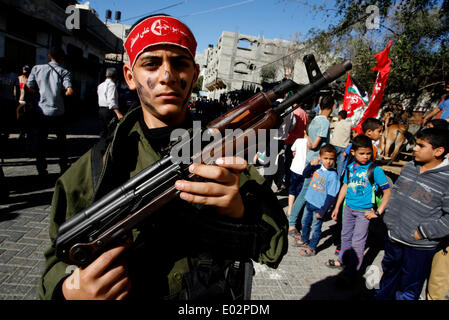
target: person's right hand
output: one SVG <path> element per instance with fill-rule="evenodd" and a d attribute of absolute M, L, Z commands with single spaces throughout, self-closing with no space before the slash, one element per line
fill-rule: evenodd
<path fill-rule="evenodd" d="M 338 209 L 334 209 L 332 212 L 331 217 L 335 222 L 337 219 L 338 213 Z"/>
<path fill-rule="evenodd" d="M 129 245 L 125 244 L 106 251 L 95 260 L 86 268 L 79 268 L 68 277 L 64 282 L 62 286 L 62 292 L 66 300 L 120 300 L 124 299 L 128 296 L 131 286 L 131 282 L 128 274 L 126 261 L 119 257 Z"/>
<path fill-rule="evenodd" d="M 422 120 L 421 126 L 424 127 L 426 125 L 427 121 L 426 117 L 425 119 L 424 117 Z"/>

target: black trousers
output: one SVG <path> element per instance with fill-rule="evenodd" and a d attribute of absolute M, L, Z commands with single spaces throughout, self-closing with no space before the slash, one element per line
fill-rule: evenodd
<path fill-rule="evenodd" d="M 59 164 L 61 171 L 65 171 L 68 165 L 67 158 L 66 132 L 65 123 L 65 116 L 56 116 L 52 117 L 36 113 L 33 116 L 30 139 L 31 141 L 31 149 L 36 159 L 36 167 L 39 173 L 44 172 L 47 168 L 46 154 L 48 150 L 48 135 L 51 129 L 56 135 L 55 152 L 59 158 Z"/>

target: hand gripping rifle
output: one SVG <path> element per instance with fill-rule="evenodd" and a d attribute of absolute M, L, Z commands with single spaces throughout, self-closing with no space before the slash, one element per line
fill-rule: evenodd
<path fill-rule="evenodd" d="M 268 92 L 260 92 L 237 107 L 208 124 L 206 129 L 213 135 L 219 132 L 223 134 L 226 129 L 242 129 L 242 134 L 229 138 L 225 136 L 218 141 L 214 141 L 203 147 L 199 153 L 193 155 L 190 163 L 177 163 L 171 154 L 167 156 L 142 171 L 122 185 L 114 189 L 97 201 L 65 222 L 60 226 L 58 236 L 55 242 L 56 254 L 58 258 L 67 263 L 82 266 L 87 266 L 103 252 L 114 245 L 125 240 L 133 229 L 148 218 L 163 206 L 177 197 L 180 192 L 174 186 L 175 181 L 181 179 L 203 181 L 200 177 L 191 174 L 188 170 L 189 164 L 199 159 L 203 163 L 212 165 L 217 157 L 217 150 L 224 150 L 235 149 L 245 144 L 248 130 L 255 130 L 277 128 L 282 123 L 282 118 L 295 109 L 293 105 L 301 101 L 341 76 L 353 66 L 347 61 L 341 64 L 334 65 L 322 74 L 319 69 L 315 71 L 316 79 L 277 105 L 273 106 L 275 99 L 280 98 L 297 86 L 292 80 L 286 80 Z M 182 139 L 176 147 L 186 142 L 191 143 L 191 139 Z"/>

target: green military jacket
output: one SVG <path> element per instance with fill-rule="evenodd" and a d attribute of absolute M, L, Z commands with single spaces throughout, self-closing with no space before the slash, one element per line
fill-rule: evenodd
<path fill-rule="evenodd" d="M 189 272 L 193 261 L 204 252 L 212 252 L 234 260 L 232 246 L 226 246 L 234 240 L 231 233 L 220 233 L 225 229 L 236 231 L 243 226 L 253 227 L 257 242 L 256 251 L 246 257 L 276 269 L 288 249 L 287 236 L 287 220 L 274 194 L 266 186 L 263 179 L 251 165 L 241 175 L 240 191 L 245 207 L 244 219 L 235 219 L 221 216 L 210 210 L 199 210 L 194 206 L 180 199 L 176 199 L 164 207 L 146 223 L 133 232 L 134 241 L 127 253 L 129 270 L 132 286 L 130 298 L 158 298 L 175 297 L 182 288 L 184 275 Z M 54 244 L 61 224 L 81 211 L 110 191 L 160 159 L 161 155 L 153 149 L 145 137 L 138 121 L 142 111 L 140 107 L 128 113 L 119 124 L 114 133 L 112 141 L 108 144 L 101 162 L 101 170 L 94 171 L 98 150 L 94 147 L 81 157 L 57 180 L 51 206 L 49 233 L 52 245 L 44 252 L 46 264 L 38 289 L 39 299 L 63 299 L 61 288 L 63 282 L 74 268 L 56 258 Z M 246 243 L 236 244 L 243 249 Z"/>

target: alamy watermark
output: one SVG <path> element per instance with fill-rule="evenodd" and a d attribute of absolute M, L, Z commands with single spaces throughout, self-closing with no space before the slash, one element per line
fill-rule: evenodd
<path fill-rule="evenodd" d="M 70 15 L 66 18 L 65 24 L 67 29 L 69 30 L 76 29 L 80 29 L 80 10 L 74 5 L 70 5 L 66 7 L 65 13 Z"/>
<path fill-rule="evenodd" d="M 71 275 L 73 272 L 73 275 L 69 280 L 64 282 L 64 286 L 65 285 L 67 289 L 72 290 L 76 289 L 79 290 L 80 288 L 80 269 L 75 265 L 68 265 L 66 268 L 65 273 Z"/>
<path fill-rule="evenodd" d="M 379 29 L 380 25 L 380 20 L 379 7 L 375 5 L 369 5 L 366 9 L 365 13 L 370 14 L 365 22 L 367 29 L 371 30 L 375 29 Z"/>

